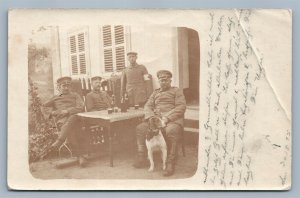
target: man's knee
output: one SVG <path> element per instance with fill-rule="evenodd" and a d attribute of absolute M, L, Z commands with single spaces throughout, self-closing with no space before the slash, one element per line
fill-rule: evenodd
<path fill-rule="evenodd" d="M 182 128 L 180 125 L 171 123 L 167 125 L 166 130 L 166 134 L 167 138 L 175 138 L 177 140 L 179 139 Z"/>
<path fill-rule="evenodd" d="M 137 125 L 136 129 L 136 133 L 138 136 L 141 135 L 145 135 L 148 128 L 148 124 L 146 122 L 142 122 L 144 123 L 139 123 L 141 124 Z"/>
<path fill-rule="evenodd" d="M 81 132 L 81 122 L 80 124 L 78 116 L 74 115 L 71 115 L 62 126 L 61 129 L 61 134 L 62 138 L 66 138 L 68 136 L 69 139 L 69 136 L 73 136 L 77 135 L 80 130 Z"/>
<path fill-rule="evenodd" d="M 80 121 L 78 116 L 76 115 L 72 115 L 68 117 L 70 118 L 67 119 L 67 122 L 71 123 L 69 124 L 79 123 L 79 121 Z"/>

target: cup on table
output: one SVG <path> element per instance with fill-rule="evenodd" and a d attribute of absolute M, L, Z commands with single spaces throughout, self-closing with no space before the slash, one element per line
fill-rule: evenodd
<path fill-rule="evenodd" d="M 108 108 L 108 114 L 112 114 L 113 113 L 113 109 L 112 108 Z"/>
<path fill-rule="evenodd" d="M 119 111 L 118 107 L 116 107 L 112 110 L 116 113 Z"/>

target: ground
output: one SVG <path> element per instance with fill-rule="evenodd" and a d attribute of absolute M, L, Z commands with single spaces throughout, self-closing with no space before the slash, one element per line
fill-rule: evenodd
<path fill-rule="evenodd" d="M 30 171 L 35 178 L 46 179 L 171 179 L 188 178 L 193 176 L 197 170 L 198 146 L 196 145 L 185 145 L 186 154 L 185 158 L 182 154 L 181 149 L 178 150 L 178 157 L 174 175 L 170 177 L 166 177 L 162 176 L 162 163 L 159 157 L 159 152 L 155 157 L 155 170 L 152 172 L 148 172 L 148 168 L 138 169 L 132 167 L 135 157 L 134 152 L 130 152 L 126 149 L 120 149 L 115 152 L 114 161 L 114 167 L 109 167 L 109 157 L 106 152 L 101 154 L 98 158 L 91 159 L 86 167 L 84 168 L 79 167 L 75 158 L 62 158 L 54 157 L 54 158 L 41 161 L 30 164 Z M 56 166 L 65 162 L 69 162 L 71 161 L 75 162 L 72 165 L 64 168 L 57 168 Z"/>

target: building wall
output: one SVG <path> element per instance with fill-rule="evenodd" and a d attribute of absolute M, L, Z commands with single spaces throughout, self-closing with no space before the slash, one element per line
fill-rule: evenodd
<path fill-rule="evenodd" d="M 132 51 L 138 52 L 138 58 L 137 63 L 145 65 L 149 73 L 153 76 L 154 88 L 158 88 L 158 84 L 156 76 L 156 72 L 162 69 L 170 70 L 174 74 L 173 81 L 173 85 L 178 87 L 178 79 L 176 70 L 177 66 L 177 28 L 168 27 L 152 26 L 138 26 L 140 27 L 134 26 L 136 27 L 131 27 L 131 43 Z"/>
<path fill-rule="evenodd" d="M 127 46 L 127 51 L 134 51 L 138 52 L 138 63 L 145 65 L 148 71 L 153 77 L 154 88 L 158 88 L 158 84 L 156 76 L 156 72 L 162 69 L 170 70 L 173 74 L 173 86 L 179 86 L 178 57 L 178 35 L 177 28 L 172 27 L 148 26 L 145 27 L 141 26 L 126 27 L 126 33 L 131 33 L 126 35 L 127 40 L 130 42 Z M 89 50 L 87 57 L 88 61 L 87 70 L 87 76 L 100 75 L 105 75 L 103 65 L 103 56 L 101 56 L 102 49 L 100 39 L 99 26 L 73 27 L 57 27 L 57 37 L 59 49 L 58 48 L 59 53 L 58 56 L 61 64 L 53 65 L 53 78 L 56 79 L 61 76 L 71 75 L 69 52 L 68 33 L 84 29 L 87 33 L 87 46 Z"/>
<path fill-rule="evenodd" d="M 183 27 L 179 27 L 181 28 L 178 28 L 178 66 L 179 76 L 178 74 L 179 80 L 179 87 L 183 89 L 188 88 L 189 88 L 189 44 L 188 29 Z"/>

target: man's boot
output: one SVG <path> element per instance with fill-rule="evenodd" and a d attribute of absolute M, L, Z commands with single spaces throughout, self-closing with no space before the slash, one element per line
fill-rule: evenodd
<path fill-rule="evenodd" d="M 78 161 L 81 168 L 82 167 L 83 168 L 87 166 L 88 161 L 86 157 L 82 155 L 78 157 Z"/>
<path fill-rule="evenodd" d="M 138 152 L 138 155 L 136 160 L 133 165 L 133 167 L 138 168 L 143 168 L 148 166 L 149 165 L 145 152 Z"/>
<path fill-rule="evenodd" d="M 166 164 L 166 168 L 163 173 L 163 176 L 170 176 L 174 174 L 175 166 L 175 161 L 177 157 L 177 141 L 175 140 L 171 140 L 169 144 L 170 148 L 169 146 L 168 152 L 169 151 Z"/>

